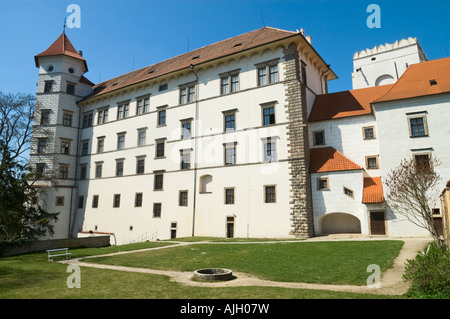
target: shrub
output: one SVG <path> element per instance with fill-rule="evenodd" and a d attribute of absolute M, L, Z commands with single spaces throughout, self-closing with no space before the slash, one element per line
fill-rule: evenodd
<path fill-rule="evenodd" d="M 426 248 L 424 252 L 420 252 L 416 255 L 415 259 L 409 260 L 407 262 L 403 279 L 406 281 L 411 281 L 411 286 L 407 294 L 409 297 L 422 298 L 450 298 L 450 251 L 447 247 L 439 248 L 434 242 Z"/>

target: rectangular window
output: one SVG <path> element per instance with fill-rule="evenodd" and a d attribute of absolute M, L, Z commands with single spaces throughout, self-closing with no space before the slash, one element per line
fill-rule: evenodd
<path fill-rule="evenodd" d="M 188 169 L 190 169 L 190 152 L 192 152 L 188 149 L 183 149 L 185 150 L 180 150 L 181 166 L 180 168 L 183 170 Z"/>
<path fill-rule="evenodd" d="M 182 132 L 181 137 L 183 139 L 190 139 L 191 135 L 191 120 L 184 120 L 182 121 L 181 122 L 181 128 Z"/>
<path fill-rule="evenodd" d="M 264 162 L 273 162 L 277 161 L 276 142 L 274 138 L 268 137 L 264 143 Z"/>
<path fill-rule="evenodd" d="M 257 66 L 258 81 L 258 86 L 263 86 L 269 84 L 276 83 L 279 81 L 278 72 L 278 66 L 277 62 L 272 61 L 267 63 L 259 64 Z"/>
<path fill-rule="evenodd" d="M 324 131 L 315 131 L 317 132 L 313 132 L 313 145 L 325 145 L 325 135 Z"/>
<path fill-rule="evenodd" d="M 101 163 L 96 163 L 95 177 L 97 178 L 101 178 L 102 176 L 102 168 L 103 164 Z"/>
<path fill-rule="evenodd" d="M 156 141 L 156 158 L 163 158 L 165 155 L 165 140 L 158 140 L 160 141 Z"/>
<path fill-rule="evenodd" d="M 56 199 L 55 205 L 58 206 L 64 206 L 64 196 L 57 196 Z"/>
<path fill-rule="evenodd" d="M 369 169 L 378 169 L 379 167 L 378 160 L 378 156 L 368 156 L 370 157 L 366 157 L 366 168 Z"/>
<path fill-rule="evenodd" d="M 45 81 L 44 89 L 44 93 L 47 93 L 52 92 L 53 81 Z"/>
<path fill-rule="evenodd" d="M 263 117 L 263 126 L 268 126 L 274 124 L 275 124 L 275 113 L 274 106 L 269 106 L 271 107 L 265 107 L 262 109 Z"/>
<path fill-rule="evenodd" d="M 159 91 L 164 91 L 168 89 L 168 84 L 163 84 L 159 86 Z"/>
<path fill-rule="evenodd" d="M 307 78 L 306 65 L 302 60 L 301 62 L 301 80 L 302 82 L 306 87 L 307 83 Z"/>
<path fill-rule="evenodd" d="M 187 85 L 185 85 L 180 87 L 180 104 L 183 104 L 193 102 L 195 99 L 195 85 L 191 84 Z"/>
<path fill-rule="evenodd" d="M 138 146 L 140 147 L 145 146 L 146 142 L 146 130 L 138 130 Z"/>
<path fill-rule="evenodd" d="M 414 137 L 427 136 L 428 134 L 426 122 L 426 117 L 424 116 L 419 116 L 415 117 L 410 117 L 409 119 L 410 137 Z"/>
<path fill-rule="evenodd" d="M 64 112 L 63 115 L 63 126 L 67 126 L 68 127 L 72 126 L 72 113 Z"/>
<path fill-rule="evenodd" d="M 269 66 L 269 81 L 270 83 L 274 83 L 278 82 L 278 66 L 276 65 L 273 65 Z"/>
<path fill-rule="evenodd" d="M 135 196 L 135 207 L 142 207 L 143 197 L 143 193 L 136 193 Z"/>
<path fill-rule="evenodd" d="M 121 195 L 119 194 L 114 194 L 113 201 L 113 207 L 116 208 L 120 207 L 120 199 Z"/>
<path fill-rule="evenodd" d="M 154 190 L 163 190 L 163 177 L 164 177 L 163 173 L 155 173 L 154 178 Z"/>
<path fill-rule="evenodd" d="M 89 112 L 91 113 L 85 114 L 83 116 L 83 128 L 85 128 L 92 127 L 93 123 L 93 112 Z"/>
<path fill-rule="evenodd" d="M 89 151 L 89 142 L 88 140 L 86 141 L 82 141 L 82 150 L 81 155 L 84 156 L 88 155 Z"/>
<path fill-rule="evenodd" d="M 75 84 L 69 83 L 67 83 L 66 92 L 68 94 L 74 95 L 75 93 Z"/>
<path fill-rule="evenodd" d="M 84 164 L 80 166 L 80 179 L 83 180 L 87 179 L 87 166 L 88 165 Z"/>
<path fill-rule="evenodd" d="M 60 164 L 59 167 L 59 178 L 62 179 L 68 179 L 69 164 Z"/>
<path fill-rule="evenodd" d="M 44 163 L 37 163 L 36 166 L 35 171 L 38 177 L 40 176 L 44 176 L 45 174 L 45 168 L 46 164 Z"/>
<path fill-rule="evenodd" d="M 137 104 L 136 115 L 138 115 L 146 113 L 149 111 L 149 97 L 148 97 L 141 99 L 137 100 Z"/>
<path fill-rule="evenodd" d="M 418 166 L 422 166 L 422 164 L 425 168 L 429 168 L 430 167 L 430 163 L 431 155 L 430 153 L 425 153 L 420 154 L 414 154 L 414 158 Z"/>
<path fill-rule="evenodd" d="M 343 190 L 344 194 L 348 196 L 353 199 L 354 197 L 354 192 L 351 190 L 345 187 L 343 187 Z"/>
<path fill-rule="evenodd" d="M 276 201 L 276 186 L 272 185 L 273 186 L 266 186 L 264 187 L 265 195 L 265 203 L 275 203 Z"/>
<path fill-rule="evenodd" d="M 375 139 L 375 128 L 373 127 L 364 127 L 363 130 L 363 138 L 364 140 L 368 140 Z"/>
<path fill-rule="evenodd" d="M 224 112 L 224 131 L 227 132 L 235 131 L 236 127 L 236 122 L 235 124 L 236 117 L 235 119 L 236 111 L 234 110 L 232 111 L 230 111 Z"/>
<path fill-rule="evenodd" d="M 158 111 L 158 120 L 157 124 L 158 126 L 162 126 L 166 125 L 166 109 L 162 109 Z"/>
<path fill-rule="evenodd" d="M 230 144 L 224 144 L 224 152 L 225 154 L 224 159 L 225 165 L 235 165 L 236 163 L 236 144 L 234 143 Z"/>
<path fill-rule="evenodd" d="M 117 146 L 117 150 L 123 150 L 125 147 L 125 133 L 119 133 L 118 135 Z"/>
<path fill-rule="evenodd" d="M 49 125 L 50 123 L 50 110 L 42 110 L 41 112 L 40 125 Z"/>
<path fill-rule="evenodd" d="M 129 114 L 129 105 L 127 102 L 126 104 L 118 105 L 117 117 L 118 121 L 120 119 L 127 118 Z"/>
<path fill-rule="evenodd" d="M 179 194 L 179 206 L 188 206 L 188 191 L 180 191 Z"/>
<path fill-rule="evenodd" d="M 39 140 L 38 138 L 38 146 L 37 153 L 42 154 L 44 154 L 46 151 L 47 141 L 48 140 L 44 138 L 40 138 Z"/>
<path fill-rule="evenodd" d="M 84 196 L 79 196 L 78 199 L 78 209 L 82 209 L 84 206 Z"/>
<path fill-rule="evenodd" d="M 223 77 L 225 78 L 221 78 L 221 93 L 222 95 L 230 93 L 229 92 L 229 77 Z"/>
<path fill-rule="evenodd" d="M 145 168 L 145 158 L 137 158 L 136 169 L 136 174 L 140 174 L 138 175 L 144 174 Z"/>
<path fill-rule="evenodd" d="M 328 178 L 318 178 L 317 181 L 317 190 L 329 190 L 329 183 Z"/>
<path fill-rule="evenodd" d="M 65 155 L 69 155 L 70 149 L 70 140 L 61 140 L 61 142 L 60 153 Z"/>
<path fill-rule="evenodd" d="M 107 123 L 108 119 L 108 112 L 109 112 L 108 108 L 105 108 L 98 111 L 97 125 L 98 124 L 100 124 Z"/>
<path fill-rule="evenodd" d="M 123 176 L 124 172 L 124 162 L 123 160 L 119 160 L 117 161 L 116 162 L 116 176 Z"/>
<path fill-rule="evenodd" d="M 161 217 L 161 213 L 162 205 L 161 203 L 154 203 L 153 206 L 153 218 L 159 218 Z"/>
<path fill-rule="evenodd" d="M 225 204 L 230 205 L 235 203 L 235 199 L 234 188 L 225 188 Z"/>
<path fill-rule="evenodd" d="M 103 153 L 104 151 L 104 141 L 105 143 L 104 137 L 101 137 L 97 139 L 97 153 Z"/>
<path fill-rule="evenodd" d="M 99 199 L 99 195 L 93 195 L 92 202 L 92 208 L 98 208 Z"/>

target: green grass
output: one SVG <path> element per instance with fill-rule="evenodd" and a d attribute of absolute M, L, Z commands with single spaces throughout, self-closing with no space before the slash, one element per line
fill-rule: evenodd
<path fill-rule="evenodd" d="M 67 288 L 66 281 L 69 275 L 66 264 L 48 262 L 46 252 L 0 258 L 0 299 L 114 299 L 210 299 L 318 299 L 399 298 L 403 296 L 390 296 L 333 292 L 329 291 L 265 287 L 240 287 L 212 288 L 187 286 L 172 282 L 165 276 L 154 275 L 81 267 L 81 288 Z M 283 271 L 285 276 L 292 272 L 292 277 L 297 277 L 297 274 L 306 271 L 298 261 L 310 258 L 316 260 L 316 270 L 327 267 L 328 260 L 317 261 L 318 257 L 333 251 L 335 256 L 339 256 L 339 251 L 354 252 L 343 259 L 350 259 L 345 264 L 338 267 L 351 272 L 355 264 L 354 259 L 360 259 L 357 255 L 373 255 L 366 261 L 374 264 L 396 253 L 403 242 L 379 241 L 381 242 L 367 242 L 368 246 L 351 244 L 340 246 L 330 242 L 319 248 L 311 256 L 307 256 L 307 251 L 300 252 L 297 248 L 317 243 L 269 244 L 238 244 L 234 245 L 212 244 L 197 244 L 186 247 L 175 247 L 158 251 L 133 253 L 111 257 L 102 257 L 104 262 L 118 258 L 126 260 L 132 264 L 138 263 L 150 265 L 154 258 L 158 259 L 159 267 L 192 269 L 201 264 L 229 262 L 229 266 L 238 265 L 248 272 L 256 275 L 260 268 L 259 263 L 266 263 L 268 268 L 290 263 L 279 258 L 290 259 L 292 267 Z M 71 250 L 75 257 L 110 253 L 114 251 L 124 251 L 137 248 L 147 248 L 168 244 L 164 242 L 157 242 L 102 248 L 84 248 Z M 251 257 L 258 258 L 245 267 L 245 263 Z M 364 279 L 368 276 L 364 264 Z M 371 254 L 366 253 L 366 249 L 374 250 Z M 360 260 L 361 265 L 366 263 Z M 298 271 L 299 267 L 304 270 Z"/>
<path fill-rule="evenodd" d="M 403 241 L 346 241 L 342 242 L 311 242 L 244 244 L 198 244 L 178 247 L 162 250 L 133 253 L 133 256 L 125 255 L 102 257 L 85 260 L 90 262 L 142 268 L 183 271 L 192 271 L 203 268 L 227 268 L 237 272 L 243 272 L 257 276 L 264 279 L 287 282 L 301 282 L 327 284 L 338 284 L 365 285 L 368 276 L 367 267 L 371 264 L 378 264 L 383 272 L 391 267 L 403 244 Z"/>

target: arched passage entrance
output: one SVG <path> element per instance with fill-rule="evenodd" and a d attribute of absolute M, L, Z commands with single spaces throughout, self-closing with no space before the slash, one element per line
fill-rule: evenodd
<path fill-rule="evenodd" d="M 361 234 L 361 223 L 359 219 L 353 215 L 346 213 L 330 213 L 324 215 L 319 219 L 318 224 L 318 229 L 320 234 L 329 234 L 350 233 L 354 233 Z"/>

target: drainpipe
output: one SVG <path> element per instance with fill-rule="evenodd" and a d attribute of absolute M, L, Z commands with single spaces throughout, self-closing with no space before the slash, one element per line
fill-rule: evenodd
<path fill-rule="evenodd" d="M 75 181 L 73 186 L 71 189 L 71 200 L 70 207 L 69 228 L 69 238 L 72 238 L 73 233 L 73 229 L 76 219 L 76 214 L 78 206 L 78 200 L 76 203 L 74 208 L 72 207 L 73 205 L 73 195 L 74 189 L 75 187 L 78 191 L 78 178 L 77 178 L 79 162 L 79 149 L 81 134 L 81 109 L 81 108 L 76 101 L 75 103 L 79 110 L 79 116 L 77 130 L 77 142 L 76 151 L 75 172 Z M 73 215 L 73 221 L 72 218 L 72 210 L 74 210 Z M 85 206 L 87 201 L 86 201 L 84 205 Z"/>
<path fill-rule="evenodd" d="M 194 149 L 195 154 L 194 167 L 194 180 L 193 209 L 192 232 L 192 238 L 195 234 L 195 226 L 196 208 L 197 186 L 197 180 L 198 158 L 198 131 L 199 107 L 199 103 L 198 80 L 199 82 L 198 76 L 194 70 L 194 67 L 191 63 L 190 68 L 196 77 L 195 94 L 195 101 L 196 105 L 195 110 L 195 121 L 194 119 L 195 127 L 194 145 L 195 151 Z"/>

